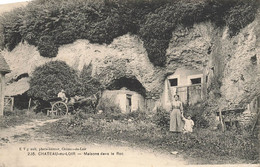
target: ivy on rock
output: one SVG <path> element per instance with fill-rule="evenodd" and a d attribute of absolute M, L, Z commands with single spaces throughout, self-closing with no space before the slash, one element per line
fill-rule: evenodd
<path fill-rule="evenodd" d="M 195 23 L 210 21 L 220 27 L 225 25 L 229 27 L 231 36 L 235 35 L 243 28 L 255 19 L 255 15 L 258 7 L 257 0 L 200 0 L 196 1 L 190 0 L 94 0 L 36 0 L 31 2 L 24 8 L 18 9 L 6 14 L 1 18 L 0 23 L 2 25 L 1 32 L 4 38 L 3 45 L 10 50 L 14 49 L 17 44 L 22 41 L 26 41 L 30 44 L 38 47 L 41 56 L 48 57 L 55 57 L 58 51 L 58 47 L 62 45 L 71 43 L 78 39 L 86 39 L 93 43 L 105 44 L 110 44 L 114 38 L 130 33 L 138 35 L 144 42 L 144 47 L 146 48 L 150 61 L 157 66 L 164 66 L 166 62 L 166 53 L 173 31 L 178 25 L 191 26 Z"/>

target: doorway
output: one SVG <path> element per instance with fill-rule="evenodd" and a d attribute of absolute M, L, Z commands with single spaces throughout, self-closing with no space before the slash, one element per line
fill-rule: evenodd
<path fill-rule="evenodd" d="M 126 94 L 126 112 L 131 112 L 132 104 L 132 95 L 128 94 Z"/>

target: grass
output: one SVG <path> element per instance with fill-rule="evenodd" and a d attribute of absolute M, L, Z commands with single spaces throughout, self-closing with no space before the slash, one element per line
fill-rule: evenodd
<path fill-rule="evenodd" d="M 167 130 L 159 127 L 153 122 L 153 117 L 148 115 L 144 118 L 142 113 L 142 117 L 138 114 L 117 116 L 116 120 L 111 118 L 107 119 L 101 115 L 87 114 L 77 114 L 63 119 L 57 122 L 45 126 L 40 130 L 59 140 L 70 142 L 90 142 L 113 143 L 117 145 L 121 143 L 122 145 L 135 146 L 143 148 L 150 148 L 164 152 L 178 151 L 188 162 L 193 163 L 205 164 L 242 163 L 259 163 L 259 158 L 258 141 L 257 137 L 252 135 L 245 131 L 228 131 L 224 133 L 217 131 L 213 131 L 206 129 L 195 129 L 193 133 L 187 134 L 177 134 L 171 133 Z"/>
<path fill-rule="evenodd" d="M 17 126 L 23 124 L 27 122 L 30 122 L 35 119 L 47 119 L 47 117 L 42 114 L 36 114 L 32 112 L 27 112 L 27 110 L 14 110 L 14 112 L 9 112 L 11 111 L 5 112 L 4 111 L 4 116 L 0 117 L 0 129 L 9 128 L 7 127 Z"/>
<path fill-rule="evenodd" d="M 146 149 L 147 148 L 157 151 L 167 153 L 174 151 L 178 151 L 182 157 L 190 164 L 224 164 L 247 163 L 259 163 L 259 140 L 256 135 L 253 135 L 244 129 L 233 131 L 227 131 L 223 133 L 219 131 L 214 131 L 204 128 L 195 128 L 193 133 L 185 134 L 180 134 L 170 133 L 167 126 L 160 124 L 163 122 L 158 120 L 166 115 L 149 115 L 143 112 L 135 112 L 127 114 L 117 113 L 110 114 L 106 113 L 100 114 L 88 114 L 81 112 L 79 112 L 74 115 L 70 115 L 56 122 L 47 124 L 40 128 L 38 131 L 40 133 L 44 132 L 52 137 L 52 142 L 61 142 L 59 141 L 74 143 L 78 142 L 89 143 L 104 143 L 142 148 Z M 42 114 L 36 114 L 32 112 L 25 112 L 28 110 L 17 110 L 14 112 L 6 112 L 4 117 L 0 117 L 0 127 L 1 129 L 19 125 L 29 122 L 35 119 L 47 119 L 49 118 Z"/>

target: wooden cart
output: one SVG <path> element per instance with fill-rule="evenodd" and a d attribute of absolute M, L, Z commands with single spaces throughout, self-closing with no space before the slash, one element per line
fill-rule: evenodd
<path fill-rule="evenodd" d="M 61 100 L 61 98 L 57 97 L 58 98 L 53 98 L 46 101 L 49 103 L 49 106 L 44 108 L 44 110 L 47 110 L 47 115 L 56 115 L 63 116 L 68 114 L 70 110 L 71 112 L 74 108 L 73 104 L 66 103 Z"/>

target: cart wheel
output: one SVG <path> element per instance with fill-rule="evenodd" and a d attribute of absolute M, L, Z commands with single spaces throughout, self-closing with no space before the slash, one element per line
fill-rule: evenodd
<path fill-rule="evenodd" d="M 68 113 L 68 109 L 67 104 L 61 101 L 57 101 L 59 102 L 55 102 L 52 106 L 52 111 L 57 111 L 57 115 L 62 115 L 60 116 L 64 115 L 67 115 Z"/>

